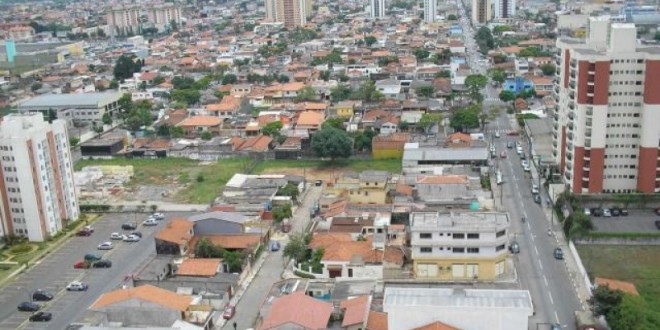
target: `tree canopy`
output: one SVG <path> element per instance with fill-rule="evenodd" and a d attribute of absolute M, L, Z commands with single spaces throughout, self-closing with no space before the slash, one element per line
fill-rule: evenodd
<path fill-rule="evenodd" d="M 478 75 L 470 75 L 466 77 L 465 81 L 465 85 L 468 91 L 468 93 L 474 102 L 479 103 L 484 99 L 481 93 L 481 89 L 485 87 L 488 81 L 488 78 L 482 75 L 476 74 Z"/>
<path fill-rule="evenodd" d="M 351 156 L 353 151 L 353 142 L 346 132 L 336 128 L 326 126 L 312 136 L 311 147 L 312 149 L 318 157 L 329 158 L 332 160 L 339 158 L 347 158 Z"/>
<path fill-rule="evenodd" d="M 417 125 L 424 130 L 425 133 L 428 134 L 430 129 L 435 125 L 440 125 L 443 119 L 443 118 L 442 114 L 430 113 L 424 113 L 418 122 Z"/>
<path fill-rule="evenodd" d="M 133 73 L 140 72 L 142 65 L 142 61 L 138 59 L 134 56 L 125 55 L 121 55 L 117 60 L 114 67 L 113 72 L 115 79 L 120 80 L 124 80 L 132 77 Z"/>
<path fill-rule="evenodd" d="M 274 121 L 265 125 L 261 130 L 262 134 L 269 136 L 274 137 L 278 136 L 280 134 L 280 130 L 284 127 L 283 126 L 282 122 L 278 121 Z"/>
<path fill-rule="evenodd" d="M 369 80 L 361 85 L 360 88 L 351 95 L 351 99 L 359 100 L 363 100 L 365 102 L 379 101 L 384 98 L 383 94 L 377 90 L 373 81 Z"/>
<path fill-rule="evenodd" d="M 460 109 L 454 113 L 450 121 L 450 126 L 458 131 L 465 131 L 471 129 L 476 128 L 480 126 L 479 113 L 480 113 L 479 108 L 478 110 L 479 105 L 475 105 Z"/>

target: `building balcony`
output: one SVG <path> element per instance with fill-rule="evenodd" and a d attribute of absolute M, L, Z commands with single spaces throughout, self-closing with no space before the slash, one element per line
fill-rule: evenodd
<path fill-rule="evenodd" d="M 570 120 L 574 120 L 575 116 L 574 111 L 569 111 L 568 116 L 568 117 Z"/>
<path fill-rule="evenodd" d="M 590 86 L 594 86 L 594 82 L 592 81 L 587 81 L 587 85 Z"/>

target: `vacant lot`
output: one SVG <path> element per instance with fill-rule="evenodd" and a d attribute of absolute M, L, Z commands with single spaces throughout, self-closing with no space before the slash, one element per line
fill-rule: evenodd
<path fill-rule="evenodd" d="M 236 173 L 244 172 L 249 168 L 250 160 L 245 158 L 228 159 L 212 162 L 203 162 L 180 158 L 150 159 L 130 159 L 121 158 L 109 160 L 80 160 L 75 167 L 79 171 L 83 166 L 106 165 L 127 166 L 131 164 L 134 168 L 134 177 L 126 187 L 131 190 L 136 191 L 149 186 L 173 186 L 176 193 L 173 197 L 173 201 L 187 203 L 202 204 L 211 202 L 220 192 L 228 180 Z M 335 177 L 346 171 L 382 170 L 397 173 L 401 171 L 401 160 L 347 160 L 331 162 L 296 160 L 273 160 L 260 162 L 251 172 L 256 174 L 269 173 L 300 175 L 306 175 L 308 180 L 327 179 Z"/>
<path fill-rule="evenodd" d="M 577 246 L 581 259 L 591 278 L 598 277 L 602 277 L 632 282 L 636 285 L 637 289 L 647 302 L 649 310 L 656 311 L 654 324 L 660 324 L 660 285 L 658 284 L 660 280 L 660 246 L 592 245 L 581 245 Z"/>

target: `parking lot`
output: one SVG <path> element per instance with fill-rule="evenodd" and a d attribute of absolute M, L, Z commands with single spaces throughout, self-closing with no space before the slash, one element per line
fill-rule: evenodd
<path fill-rule="evenodd" d="M 591 218 L 595 227 L 595 231 L 600 232 L 618 232 L 641 233 L 651 233 L 660 232 L 655 225 L 655 221 L 660 220 L 660 216 L 656 215 L 653 210 L 642 210 L 634 209 L 629 211 L 629 215 L 625 216 L 597 217 L 592 215 Z"/>
<path fill-rule="evenodd" d="M 94 224 L 95 231 L 90 237 L 73 237 L 31 269 L 21 275 L 0 291 L 0 329 L 62 329 L 84 315 L 86 309 L 103 293 L 121 287 L 125 277 L 135 272 L 150 256 L 155 254 L 154 235 L 171 219 L 178 216 L 186 216 L 191 213 L 170 213 L 156 226 L 147 227 L 140 225 L 148 214 L 107 214 Z M 17 311 L 17 305 L 22 302 L 31 300 L 32 293 L 39 288 L 45 290 L 56 296 L 53 300 L 43 303 L 41 310 L 53 313 L 53 318 L 50 322 L 36 323 L 27 321 L 31 313 Z M 138 223 L 138 229 L 144 237 L 138 242 L 131 243 L 119 241 L 112 241 L 115 246 L 112 250 L 104 251 L 96 250 L 99 244 L 110 240 L 110 234 L 114 232 L 127 233 L 131 231 L 122 231 L 120 227 L 124 223 Z M 86 253 L 96 253 L 112 261 L 112 267 L 108 269 L 74 269 L 73 264 L 82 259 Z M 64 287 L 74 279 L 89 284 L 89 290 L 82 292 L 67 292 Z"/>

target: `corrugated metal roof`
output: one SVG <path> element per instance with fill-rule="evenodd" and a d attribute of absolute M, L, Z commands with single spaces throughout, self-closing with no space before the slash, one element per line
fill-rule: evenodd
<path fill-rule="evenodd" d="M 19 111 L 21 108 L 36 107 L 53 108 L 71 106 L 71 107 L 80 106 L 97 106 L 101 104 L 109 103 L 117 101 L 124 94 L 117 92 L 111 92 L 107 93 L 89 93 L 67 94 L 50 94 L 38 96 L 21 103 L 18 105 Z"/>
<path fill-rule="evenodd" d="M 509 310 L 513 308 L 528 309 L 532 309 L 532 303 L 529 291 L 525 290 L 485 290 L 463 289 L 427 288 L 399 288 L 387 287 L 385 291 L 383 305 L 387 311 L 388 308 L 425 306 L 430 307 L 469 307 L 500 309 L 505 309 Z"/>

